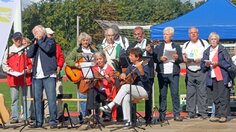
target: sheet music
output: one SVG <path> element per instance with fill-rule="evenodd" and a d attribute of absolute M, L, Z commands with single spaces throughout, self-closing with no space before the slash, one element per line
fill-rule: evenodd
<path fill-rule="evenodd" d="M 175 48 L 173 49 L 165 49 L 163 55 L 164 56 L 166 56 L 167 57 L 169 61 L 174 61 L 173 56 L 175 53 L 176 55 L 176 49 Z"/>
<path fill-rule="evenodd" d="M 95 65 L 94 62 L 81 62 L 80 64 L 80 68 L 81 67 L 84 78 L 91 79 L 89 78 L 94 78 L 94 77 L 91 67 Z"/>
<path fill-rule="evenodd" d="M 20 72 L 14 71 L 11 71 L 7 72 L 7 73 L 13 76 L 18 77 L 24 74 L 24 71 Z"/>
<path fill-rule="evenodd" d="M 93 61 L 94 59 L 93 53 L 83 53 L 82 55 L 86 60 L 87 61 Z"/>

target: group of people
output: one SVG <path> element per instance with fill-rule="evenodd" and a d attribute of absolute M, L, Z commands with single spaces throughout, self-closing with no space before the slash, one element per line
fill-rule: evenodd
<path fill-rule="evenodd" d="M 105 37 L 101 44 L 96 46 L 92 45 L 92 37 L 83 31 L 78 37 L 78 41 L 79 45 L 72 50 L 65 59 L 60 46 L 53 37 L 54 32 L 49 28 L 45 28 L 40 25 L 36 25 L 32 31 L 35 39 L 31 42 L 29 46 L 23 45 L 23 35 L 19 32 L 14 33 L 12 37 L 13 45 L 7 49 L 3 61 L 3 70 L 8 73 L 8 84 L 10 87 L 12 116 L 11 117 L 11 123 L 17 123 L 19 118 L 18 111 L 19 90 L 23 90 L 23 96 L 28 96 L 22 99 L 29 98 L 31 83 L 33 90 L 35 123 L 29 127 L 35 128 L 42 127 L 43 123 L 42 107 L 42 94 L 44 89 L 49 106 L 49 123 L 51 128 L 57 128 L 57 119 L 61 112 L 61 105 L 60 101 L 57 108 L 57 94 L 62 93 L 61 84 L 61 78 L 60 73 L 65 61 L 67 66 L 73 67 L 82 70 L 82 62 L 93 62 L 89 67 L 93 74 L 93 78 L 87 78 L 84 72 L 81 75 L 81 79 L 77 82 L 78 90 L 77 94 L 78 98 L 86 98 L 87 102 L 79 102 L 81 115 L 84 119 L 89 118 L 93 115 L 97 118 L 100 118 L 100 112 L 104 112 L 102 116 L 105 121 L 114 121 L 123 120 L 126 126 L 130 126 L 132 122 L 131 115 L 131 101 L 136 98 L 145 98 L 145 120 L 148 125 L 152 122 L 152 92 L 155 74 L 154 73 L 154 65 L 156 62 L 156 69 L 159 87 L 159 122 L 166 122 L 167 100 L 167 92 L 169 86 L 171 92 L 174 121 L 184 121 L 180 114 L 179 86 L 180 68 L 180 64 L 185 62 L 187 71 L 186 75 L 187 101 L 187 110 L 189 119 L 195 118 L 199 116 L 203 119 L 208 119 L 208 102 L 215 106 L 215 116 L 210 118 L 210 121 L 219 122 L 226 122 L 229 108 L 229 87 L 232 86 L 232 79 L 229 75 L 227 69 L 234 65 L 227 51 L 219 42 L 220 36 L 214 32 L 210 33 L 208 40 L 210 44 L 206 41 L 199 38 L 198 29 L 195 27 L 190 27 L 188 31 L 190 39 L 181 47 L 173 41 L 174 31 L 174 27 L 166 27 L 163 31 L 163 42 L 159 44 L 154 45 L 149 39 L 145 38 L 145 33 L 143 27 L 135 27 L 133 31 L 135 42 L 130 43 L 126 37 L 120 35 L 119 29 L 115 24 L 109 27 L 103 32 Z M 26 104 L 23 103 L 24 109 L 24 119 L 30 118 L 31 103 L 28 100 Z M 79 89 L 86 86 L 89 89 L 85 93 L 81 93 Z M 13 72 L 21 73 L 23 71 L 23 75 L 14 76 Z M 115 74 L 119 71 L 120 75 Z"/>

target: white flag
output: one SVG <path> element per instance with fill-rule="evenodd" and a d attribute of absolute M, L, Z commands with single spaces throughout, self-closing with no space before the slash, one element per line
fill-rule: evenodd
<path fill-rule="evenodd" d="M 0 67 L 2 63 L 2 60 L 4 53 L 9 37 L 9 36 L 13 22 L 15 15 L 16 11 L 16 7 L 18 7 L 21 1 L 22 0 L 0 0 Z"/>

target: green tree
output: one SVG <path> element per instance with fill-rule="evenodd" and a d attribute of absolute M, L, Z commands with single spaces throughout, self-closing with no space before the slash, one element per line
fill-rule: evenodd
<path fill-rule="evenodd" d="M 33 37 L 31 31 L 34 26 L 40 24 L 46 27 L 52 28 L 56 33 L 56 39 L 61 45 L 65 53 L 69 52 L 72 48 L 76 46 L 77 34 L 76 17 L 80 15 L 80 23 L 79 32 L 86 32 L 92 36 L 94 44 L 99 44 L 104 37 L 104 32 L 100 26 L 96 23 L 95 19 L 102 20 L 125 21 L 130 22 L 161 23 L 175 18 L 193 9 L 192 5 L 189 3 L 181 3 L 180 0 L 115 0 L 53 0 L 45 0 L 33 4 L 29 6 L 24 10 L 23 15 L 23 29 L 25 35 L 31 38 Z"/>

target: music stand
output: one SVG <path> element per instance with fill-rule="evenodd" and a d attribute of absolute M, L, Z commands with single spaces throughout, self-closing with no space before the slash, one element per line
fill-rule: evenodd
<path fill-rule="evenodd" d="M 92 84 L 94 80 L 99 79 L 98 77 L 97 79 L 92 69 L 92 66 L 94 66 L 94 63 L 92 62 L 82 62 L 81 64 L 80 62 L 81 72 L 82 70 L 83 79 L 88 79 L 93 80 L 92 82 Z M 95 109 L 91 109 L 91 115 L 88 117 L 90 118 L 85 121 L 84 122 L 84 123 L 88 123 L 87 129 L 92 128 L 96 128 L 96 125 L 101 131 L 102 129 L 101 127 L 105 128 L 105 126 L 101 123 L 99 119 L 96 115 L 95 111 L 97 110 Z M 92 99 L 93 103 L 93 106 L 95 106 L 95 99 Z M 92 127 L 90 123 L 91 119 L 93 123 L 93 125 Z M 92 92 L 93 96 L 95 94 L 94 90 L 92 91 L 93 93 Z M 94 88 L 94 86 L 92 86 L 91 89 L 95 89 Z M 96 124 L 94 123 L 95 121 L 96 123 Z"/>
<path fill-rule="evenodd" d="M 69 129 L 72 128 L 76 128 L 77 130 L 78 126 L 75 126 L 75 125 L 72 121 L 69 111 L 68 104 L 66 103 L 64 103 L 63 108 L 63 113 L 61 117 L 60 118 L 61 122 L 61 126 L 58 126 L 59 130 L 61 128 L 65 128 Z M 58 94 L 57 99 L 71 99 L 72 98 L 72 94 Z M 69 120 L 71 126 L 69 128 L 68 126 L 64 126 L 64 124 L 66 120 Z M 65 114 L 65 109 L 68 116 L 67 119 L 64 114 Z"/>

